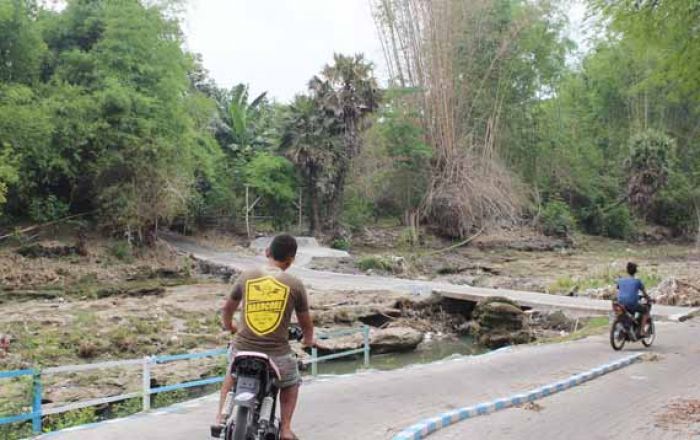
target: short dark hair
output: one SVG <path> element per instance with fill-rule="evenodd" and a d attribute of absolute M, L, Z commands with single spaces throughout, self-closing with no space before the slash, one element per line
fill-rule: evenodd
<path fill-rule="evenodd" d="M 632 262 L 629 262 L 627 265 L 627 272 L 630 276 L 634 276 L 637 272 L 638 267 L 636 263 Z"/>
<path fill-rule="evenodd" d="M 275 261 L 282 262 L 286 262 L 287 260 L 296 256 L 297 248 L 297 241 L 292 235 L 286 234 L 281 234 L 274 237 L 269 247 L 270 254 Z"/>

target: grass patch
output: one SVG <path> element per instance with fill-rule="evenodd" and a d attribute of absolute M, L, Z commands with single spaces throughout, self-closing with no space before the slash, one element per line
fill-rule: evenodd
<path fill-rule="evenodd" d="M 547 287 L 547 292 L 559 294 L 568 293 L 574 290 L 580 292 L 592 289 L 597 289 L 616 285 L 617 281 L 621 276 L 615 271 L 607 271 L 609 272 L 599 274 L 593 277 L 581 278 L 567 276 L 558 278 Z M 647 289 L 655 288 L 662 280 L 662 276 L 655 272 L 643 273 L 639 277 Z"/>
<path fill-rule="evenodd" d="M 107 247 L 109 254 L 118 260 L 124 262 L 129 263 L 133 262 L 134 258 L 133 250 L 131 244 L 126 241 L 115 241 Z"/>
<path fill-rule="evenodd" d="M 579 326 L 578 330 L 567 335 L 548 338 L 539 339 L 537 343 L 557 343 L 580 340 L 587 337 L 601 334 L 607 331 L 610 324 L 608 316 L 600 316 L 587 319 L 583 324 Z"/>
<path fill-rule="evenodd" d="M 369 270 L 379 270 L 387 272 L 394 272 L 394 264 L 386 258 L 375 255 L 368 255 L 357 260 L 357 268 L 365 272 Z"/>

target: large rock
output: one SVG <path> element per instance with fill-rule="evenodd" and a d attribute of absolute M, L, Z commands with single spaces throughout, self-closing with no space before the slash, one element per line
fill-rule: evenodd
<path fill-rule="evenodd" d="M 396 352 L 404 352 L 413 350 L 423 341 L 424 333 L 409 327 L 392 327 L 390 328 L 371 331 L 371 340 L 370 342 L 372 353 L 377 354 Z"/>
<path fill-rule="evenodd" d="M 576 324 L 576 320 L 569 318 L 563 311 L 558 310 L 556 311 L 543 312 L 537 311 L 529 311 L 530 317 L 530 322 L 539 328 L 547 330 L 564 331 L 568 332 L 573 331 Z"/>
<path fill-rule="evenodd" d="M 338 306 L 328 310 L 314 310 L 313 315 L 314 324 L 322 326 L 324 325 L 343 324 L 351 325 L 358 322 L 373 326 L 380 326 L 393 319 L 401 316 L 401 310 L 391 307 L 379 305 L 367 304 Z"/>
<path fill-rule="evenodd" d="M 491 297 L 484 300 L 477 305 L 474 312 L 474 321 L 470 327 L 479 344 L 492 348 L 498 348 L 507 345 L 526 343 L 532 341 L 532 335 L 525 314 L 519 306 L 506 298 L 498 297 Z"/>
<path fill-rule="evenodd" d="M 409 327 L 393 327 L 385 329 L 371 329 L 370 334 L 370 345 L 372 354 L 377 354 L 412 351 L 423 341 L 424 333 Z M 364 342 L 362 333 L 358 333 L 353 335 L 328 339 L 320 341 L 322 348 L 319 348 L 319 355 L 331 354 L 363 347 Z"/>

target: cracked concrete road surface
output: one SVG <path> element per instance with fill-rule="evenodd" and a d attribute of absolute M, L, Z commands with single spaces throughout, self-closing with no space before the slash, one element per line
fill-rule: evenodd
<path fill-rule="evenodd" d="M 648 354 L 647 359 L 562 393 L 540 400 L 531 409 L 515 408 L 461 422 L 430 437 L 437 439 L 624 439 L 628 438 L 671 439 L 698 438 L 698 426 L 678 424 L 664 426 L 660 421 L 667 406 L 680 399 L 700 399 L 700 382 L 697 375 L 700 364 L 700 325 L 692 320 L 681 323 L 661 323 L 658 327 L 659 336 L 654 347 L 644 350 L 640 344 L 631 345 L 621 352 L 613 352 L 605 334 L 570 343 L 522 346 L 480 357 L 464 357 L 392 371 L 367 372 L 351 376 L 310 380 L 303 385 L 293 428 L 303 440 L 332 440 L 389 439 L 402 429 L 424 418 L 452 409 L 508 396 L 556 381 L 640 351 Z M 216 408 L 216 395 L 166 409 L 72 431 L 53 434 L 47 437 L 68 440 L 122 440 L 126 438 L 164 440 L 204 439 Z"/>

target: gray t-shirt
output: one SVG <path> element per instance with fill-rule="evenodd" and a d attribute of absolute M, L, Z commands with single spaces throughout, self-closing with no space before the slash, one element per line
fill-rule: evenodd
<path fill-rule="evenodd" d="M 291 316 L 293 309 L 296 313 L 309 312 L 309 307 L 306 291 L 302 282 L 295 277 L 277 268 L 271 267 L 245 271 L 239 276 L 234 285 L 230 296 L 233 300 L 241 301 L 241 317 L 239 321 L 238 330 L 233 341 L 233 347 L 240 351 L 257 351 L 273 356 L 279 356 L 287 354 L 291 351 L 288 339 L 288 330 L 291 320 Z"/>

